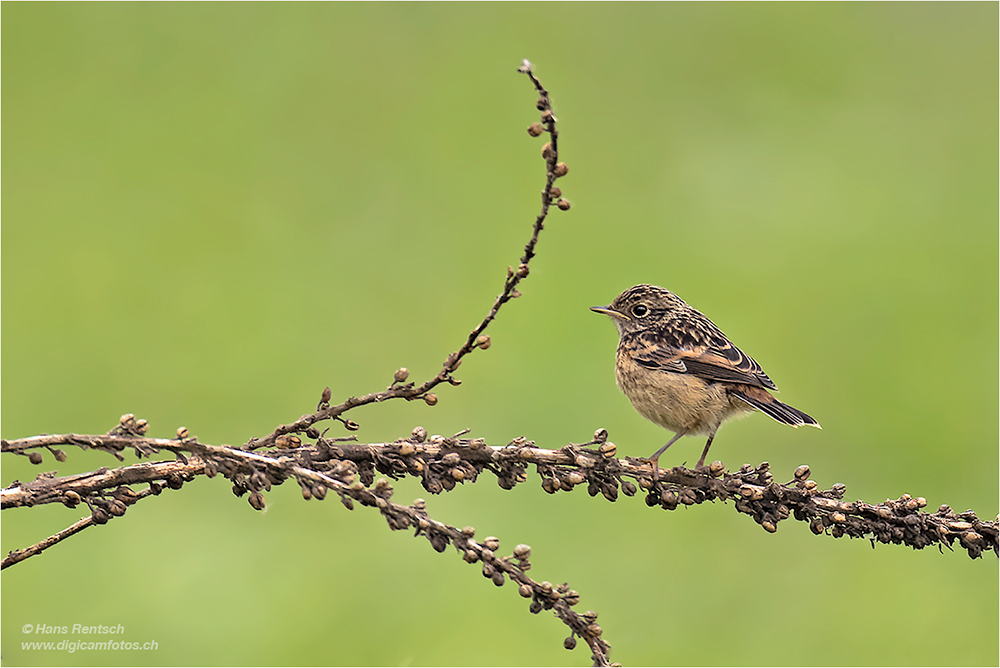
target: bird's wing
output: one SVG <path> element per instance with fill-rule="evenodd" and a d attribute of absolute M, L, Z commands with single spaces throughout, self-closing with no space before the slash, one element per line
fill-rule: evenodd
<path fill-rule="evenodd" d="M 634 352 L 636 362 L 647 368 L 667 372 L 691 374 L 709 381 L 729 382 L 772 389 L 778 389 L 758 363 L 730 342 L 726 336 L 708 319 L 703 316 L 697 319 L 689 318 L 671 319 L 662 327 L 637 333 Z"/>

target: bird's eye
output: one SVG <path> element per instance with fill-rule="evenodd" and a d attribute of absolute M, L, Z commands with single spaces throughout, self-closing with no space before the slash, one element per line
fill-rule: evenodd
<path fill-rule="evenodd" d="M 645 305 L 639 304 L 632 307 L 631 311 L 632 315 L 638 318 L 642 318 L 648 314 L 649 310 Z"/>

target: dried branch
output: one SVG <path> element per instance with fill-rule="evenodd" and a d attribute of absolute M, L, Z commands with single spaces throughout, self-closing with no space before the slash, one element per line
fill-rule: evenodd
<path fill-rule="evenodd" d="M 706 472 L 679 467 L 661 471 L 657 480 L 645 459 L 615 459 L 617 447 L 607 440 L 607 432 L 599 428 L 591 441 L 552 449 L 537 448 L 531 440 L 519 438 L 504 446 L 488 446 L 483 439 L 431 436 L 420 426 L 406 438 L 390 443 L 358 443 L 320 438 L 315 442 L 260 453 L 198 443 L 196 439 L 167 440 L 117 434 L 104 436 L 48 435 L 2 442 L 2 451 L 16 454 L 71 445 L 105 450 L 120 458 L 123 451 L 131 448 L 140 457 L 163 449 L 189 460 L 143 464 L 61 478 L 44 475 L 29 483 L 16 483 L 0 492 L 3 509 L 60 502 L 73 507 L 85 498 L 99 520 L 123 513 L 125 508 L 113 508 L 114 502 L 129 503 L 120 493 L 121 485 L 159 482 L 175 489 L 195 475 L 222 473 L 233 480 L 235 494 L 260 493 L 262 471 L 271 486 L 293 476 L 302 481 L 324 482 L 311 476 L 340 476 L 363 487 L 372 485 L 378 472 L 394 479 L 414 475 L 430 494 L 452 490 L 458 483 L 475 482 L 484 471 L 493 474 L 501 488 L 510 489 L 527 479 L 527 468 L 534 465 L 544 490 L 552 494 L 585 485 L 590 495 L 617 501 L 620 492 L 632 497 L 644 489 L 646 505 L 668 510 L 715 500 L 733 500 L 736 511 L 749 515 L 768 532 L 775 532 L 780 521 L 791 518 L 808 523 L 815 534 L 869 539 L 874 542 L 904 544 L 918 550 L 933 544 L 950 548 L 956 539 L 972 558 L 981 557 L 983 549 L 998 551 L 997 523 L 979 520 L 973 512 L 955 513 L 945 505 L 932 514 L 925 511 L 926 499 L 906 495 L 877 504 L 843 500 L 847 487 L 838 483 L 823 491 L 811 478 L 809 467 L 799 466 L 788 483 L 776 483 L 767 463 L 727 472 L 721 462 L 714 462 Z M 263 495 L 249 499 L 254 508 L 263 509 Z"/>
<path fill-rule="evenodd" d="M 555 203 L 560 210 L 569 210 L 570 204 L 555 185 L 555 180 L 569 173 L 567 165 L 558 161 L 558 141 L 557 120 L 552 111 L 549 94 L 534 74 L 531 63 L 525 59 L 518 71 L 528 76 L 539 95 L 536 106 L 541 113 L 540 121 L 528 127 L 529 134 L 536 137 L 545 132 L 551 140 L 543 146 L 542 156 L 546 164 L 546 179 L 542 194 L 542 207 L 534 222 L 531 235 L 516 270 L 509 266 L 501 293 L 496 297 L 490 310 L 480 323 L 474 327 L 461 347 L 446 357 L 439 372 L 433 377 L 419 384 L 407 383 L 409 372 L 404 368 L 397 370 L 393 382 L 386 390 L 370 393 L 360 397 L 350 397 L 338 405 L 329 405 L 330 396 L 326 392 L 315 413 L 302 416 L 293 423 L 278 426 L 270 435 L 260 439 L 252 439 L 244 446 L 250 450 L 274 445 L 279 437 L 286 434 L 303 433 L 312 434 L 313 425 L 324 420 L 335 419 L 341 421 L 350 431 L 359 428 L 356 423 L 342 417 L 347 411 L 360 406 L 400 398 L 410 401 L 420 399 L 433 406 L 439 399 L 430 391 L 445 382 L 457 386 L 462 382 L 452 376 L 465 356 L 477 348 L 485 349 L 490 347 L 490 338 L 484 333 L 503 305 L 522 294 L 516 288 L 529 274 L 529 266 L 550 208 Z"/>

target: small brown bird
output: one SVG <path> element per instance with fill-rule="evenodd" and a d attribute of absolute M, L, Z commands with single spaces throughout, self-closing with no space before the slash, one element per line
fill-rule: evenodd
<path fill-rule="evenodd" d="M 804 425 L 821 427 L 812 417 L 775 399 L 768 390 L 777 390 L 776 386 L 756 362 L 736 347 L 714 323 L 670 291 L 656 286 L 641 284 L 622 292 L 610 305 L 590 308 L 613 318 L 620 335 L 616 364 L 616 383 L 641 415 L 658 425 L 675 432 L 675 436 L 649 458 L 658 477 L 658 457 L 684 435 L 707 434 L 709 439 L 695 468 L 702 468 L 716 432 L 725 420 L 738 414 L 759 410 L 779 422 L 796 427 Z"/>

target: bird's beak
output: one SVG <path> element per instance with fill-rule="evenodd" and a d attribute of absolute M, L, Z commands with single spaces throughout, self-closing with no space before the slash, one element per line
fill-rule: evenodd
<path fill-rule="evenodd" d="M 628 321 L 630 318 L 624 314 L 613 309 L 609 306 L 595 306 L 590 308 L 593 312 L 604 314 L 616 319 Z"/>

